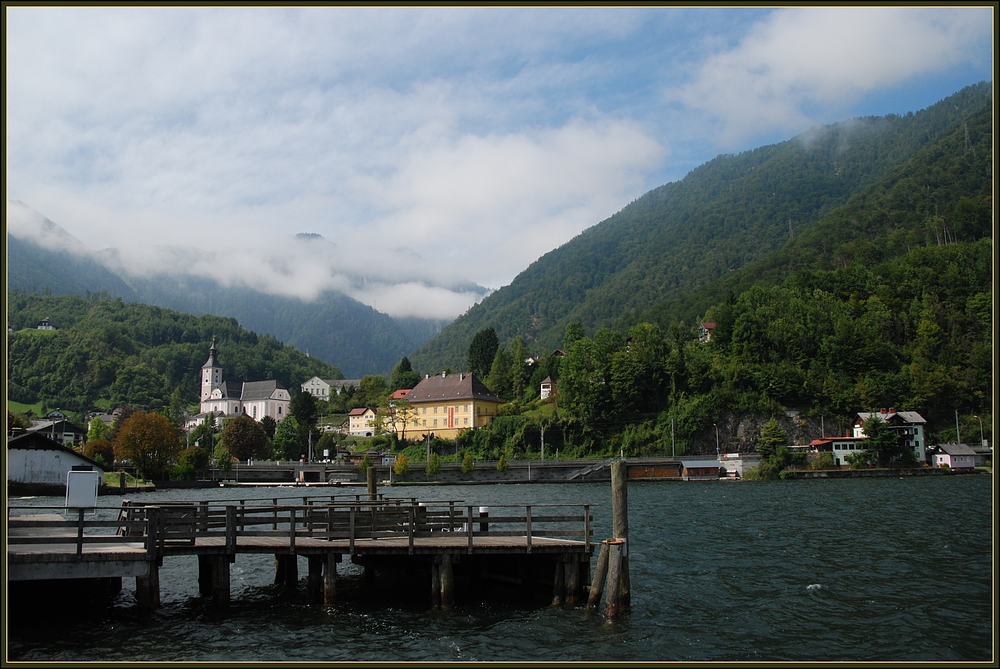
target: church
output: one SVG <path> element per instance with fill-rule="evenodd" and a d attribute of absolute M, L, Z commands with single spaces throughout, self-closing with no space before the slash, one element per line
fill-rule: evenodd
<path fill-rule="evenodd" d="M 258 421 L 268 415 L 278 423 L 288 414 L 291 393 L 276 380 L 243 382 L 237 381 L 224 381 L 222 367 L 218 360 L 217 350 L 213 341 L 207 362 L 202 366 L 200 376 L 201 398 L 199 415 L 192 418 L 187 425 L 194 426 L 200 424 L 208 413 L 214 413 L 217 419 L 245 415 Z"/>

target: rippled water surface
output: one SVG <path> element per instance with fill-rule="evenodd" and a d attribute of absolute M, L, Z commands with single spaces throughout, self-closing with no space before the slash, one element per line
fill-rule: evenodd
<path fill-rule="evenodd" d="M 422 602 L 381 603 L 366 596 L 359 568 L 340 564 L 344 599 L 334 608 L 307 605 L 303 586 L 292 594 L 273 584 L 274 557 L 240 555 L 232 568 L 232 605 L 226 615 L 213 613 L 197 589 L 197 560 L 193 557 L 168 558 L 160 572 L 162 605 L 147 622 L 135 616 L 132 579 L 125 579 L 123 592 L 112 608 L 82 612 L 67 611 L 38 620 L 12 610 L 8 616 L 7 659 L 17 661 L 692 661 L 892 661 L 991 660 L 993 649 L 992 476 L 965 476 L 807 481 L 631 483 L 628 488 L 632 608 L 614 622 L 576 608 L 530 608 L 514 603 L 462 604 L 448 612 L 432 611 Z M 388 496 L 419 496 L 431 500 L 464 500 L 471 504 L 595 503 L 595 539 L 611 536 L 609 484 L 533 484 L 381 489 Z M 248 497 L 300 493 L 286 488 L 226 489 L 207 491 L 166 491 L 142 495 L 143 500 Z M 10 499 L 10 504 L 60 504 L 61 498 Z M 308 488 L 306 494 L 330 494 L 329 488 Z"/>

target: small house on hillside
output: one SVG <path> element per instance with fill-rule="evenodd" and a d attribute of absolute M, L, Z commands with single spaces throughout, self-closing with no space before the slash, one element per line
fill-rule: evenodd
<path fill-rule="evenodd" d="M 698 338 L 700 343 L 707 343 L 711 341 L 712 335 L 717 323 L 711 322 L 703 322 L 699 324 L 698 331 Z"/>
<path fill-rule="evenodd" d="M 62 445 L 70 448 L 75 445 L 84 443 L 88 431 L 63 418 L 53 418 L 34 422 L 26 431 L 30 433 L 40 433 Z"/>
<path fill-rule="evenodd" d="M 356 436 L 369 437 L 374 436 L 376 416 L 375 409 L 368 407 L 352 409 L 349 414 L 349 435 Z"/>
<path fill-rule="evenodd" d="M 555 386 L 551 376 L 547 376 L 542 382 L 540 386 L 540 399 L 544 400 L 552 396 L 555 390 Z"/>
<path fill-rule="evenodd" d="M 853 437 L 865 437 L 864 423 L 871 418 L 877 418 L 887 424 L 887 426 L 897 434 L 903 446 L 913 449 L 917 462 L 923 462 L 927 460 L 926 445 L 923 432 L 926 421 L 919 413 L 910 411 L 898 411 L 892 408 L 870 413 L 865 412 L 857 414 L 853 424 Z"/>
<path fill-rule="evenodd" d="M 36 329 L 43 330 L 56 330 L 60 329 L 50 318 L 45 318 L 40 321 L 36 327 Z"/>

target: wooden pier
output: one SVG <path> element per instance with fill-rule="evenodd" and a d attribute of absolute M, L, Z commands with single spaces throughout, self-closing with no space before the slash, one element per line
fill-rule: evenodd
<path fill-rule="evenodd" d="M 552 586 L 552 603 L 572 605 L 585 602 L 593 548 L 591 505 L 530 505 L 481 507 L 459 501 L 419 502 L 415 499 L 388 499 L 378 496 L 277 498 L 232 501 L 168 502 L 128 501 L 101 514 L 77 509 L 68 520 L 55 509 L 34 508 L 7 509 L 8 581 L 136 578 L 136 599 L 141 610 L 149 611 L 159 604 L 159 569 L 167 557 L 198 556 L 199 591 L 221 607 L 230 601 L 229 565 L 241 554 L 274 554 L 276 582 L 294 586 L 298 581 L 298 555 L 307 558 L 309 596 L 312 602 L 331 605 L 337 600 L 337 564 L 345 559 L 364 567 L 367 578 L 379 573 L 404 572 L 426 580 L 433 607 L 450 608 L 461 595 L 455 588 L 474 588 L 485 580 L 496 580 L 536 590 L 540 581 Z M 99 515 L 117 517 L 100 520 Z"/>

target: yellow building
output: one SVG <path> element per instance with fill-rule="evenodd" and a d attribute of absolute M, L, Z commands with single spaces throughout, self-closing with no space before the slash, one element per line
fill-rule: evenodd
<path fill-rule="evenodd" d="M 472 374 L 461 373 L 457 374 L 444 374 L 427 377 L 415 386 L 406 397 L 406 407 L 401 406 L 396 409 L 406 416 L 405 432 L 400 425 L 396 425 L 397 437 L 409 439 L 421 439 L 429 433 L 444 439 L 455 439 L 462 430 L 488 425 L 495 417 L 498 406 L 504 402 Z"/>

